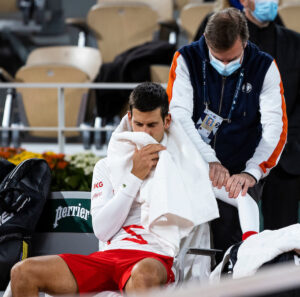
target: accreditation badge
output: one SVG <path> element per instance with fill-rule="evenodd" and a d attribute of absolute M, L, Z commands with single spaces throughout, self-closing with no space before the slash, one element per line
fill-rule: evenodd
<path fill-rule="evenodd" d="M 196 124 L 196 128 L 199 134 L 205 142 L 209 144 L 213 138 L 217 131 L 223 121 L 223 118 L 213 112 L 207 108 L 206 108 Z"/>

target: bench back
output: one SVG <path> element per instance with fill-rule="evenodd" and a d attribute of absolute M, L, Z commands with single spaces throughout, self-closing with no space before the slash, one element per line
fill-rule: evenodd
<path fill-rule="evenodd" d="M 32 256 L 66 253 L 89 254 L 98 250 L 99 241 L 94 235 L 92 227 L 90 209 L 90 192 L 53 192 L 46 203 L 40 220 L 37 226 L 37 230 L 34 235 L 32 244 L 33 248 Z"/>

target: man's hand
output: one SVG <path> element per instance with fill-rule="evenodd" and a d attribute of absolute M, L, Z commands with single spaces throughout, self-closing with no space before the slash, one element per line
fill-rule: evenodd
<path fill-rule="evenodd" d="M 229 192 L 229 197 L 232 198 L 237 198 L 237 197 L 242 190 L 242 196 L 245 196 L 247 192 L 249 187 L 253 187 L 256 183 L 256 180 L 250 175 L 246 173 L 239 173 L 241 174 L 237 174 L 233 175 L 228 179 L 226 187 L 226 191 Z"/>
<path fill-rule="evenodd" d="M 214 187 L 219 187 L 217 188 L 221 189 L 221 187 L 226 185 L 227 181 L 228 180 L 230 176 L 229 172 L 221 163 L 217 162 L 210 162 L 209 165 L 209 174 L 210 180 L 211 180 Z"/>
<path fill-rule="evenodd" d="M 139 150 L 137 148 L 133 156 L 133 167 L 131 171 L 132 175 L 133 174 L 140 179 L 143 180 L 148 176 L 150 172 L 157 164 L 159 157 L 158 153 L 161 151 L 166 149 L 166 147 L 160 144 L 150 144 L 146 146 L 145 146 Z"/>

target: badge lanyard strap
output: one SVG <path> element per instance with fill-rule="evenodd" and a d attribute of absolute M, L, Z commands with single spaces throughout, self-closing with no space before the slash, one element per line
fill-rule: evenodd
<path fill-rule="evenodd" d="M 234 111 L 238 98 L 241 87 L 244 77 L 244 68 L 242 68 L 240 72 L 239 78 L 236 87 L 232 103 L 227 119 L 223 119 L 226 120 L 230 123 L 231 121 L 232 112 Z M 207 109 L 210 103 L 209 98 L 207 92 L 206 73 L 206 62 L 204 59 L 202 63 L 203 81 L 203 89 L 204 103 L 206 107 Z"/>
<path fill-rule="evenodd" d="M 209 98 L 207 92 L 206 75 L 206 62 L 207 61 L 203 60 L 202 65 L 203 82 L 203 91 L 204 103 L 207 109 L 208 109 L 208 107 L 210 103 Z"/>

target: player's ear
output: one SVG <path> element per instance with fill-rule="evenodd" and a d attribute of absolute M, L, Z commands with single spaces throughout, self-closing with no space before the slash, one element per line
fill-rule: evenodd
<path fill-rule="evenodd" d="M 130 126 L 132 129 L 132 113 L 133 112 L 129 111 L 127 113 Z"/>
<path fill-rule="evenodd" d="M 132 116 L 131 111 L 128 111 L 127 113 L 129 121 L 133 120 L 132 119 Z"/>
<path fill-rule="evenodd" d="M 164 121 L 164 128 L 167 129 L 170 127 L 171 121 L 171 115 L 172 114 L 168 113 L 165 118 Z"/>

